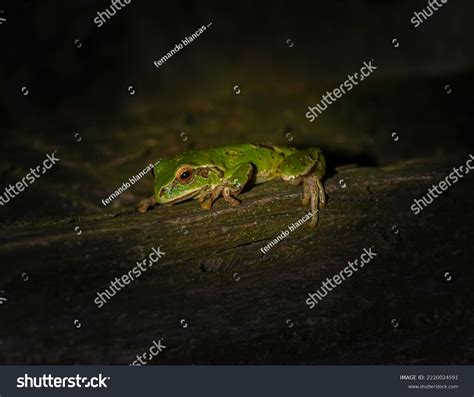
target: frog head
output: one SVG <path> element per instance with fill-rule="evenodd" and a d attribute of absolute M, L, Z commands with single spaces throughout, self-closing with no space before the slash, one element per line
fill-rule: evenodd
<path fill-rule="evenodd" d="M 161 160 L 156 163 L 154 169 L 155 182 L 154 183 L 154 196 L 157 203 L 164 204 L 170 204 L 175 203 L 196 197 L 203 192 L 210 190 L 220 182 L 224 172 L 212 165 L 197 165 L 190 162 L 177 161 L 177 159 L 170 159 L 168 160 Z"/>

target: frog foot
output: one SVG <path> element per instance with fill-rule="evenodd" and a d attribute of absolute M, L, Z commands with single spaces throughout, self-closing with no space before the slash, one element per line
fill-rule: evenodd
<path fill-rule="evenodd" d="M 236 193 L 231 192 L 231 191 L 229 187 L 225 187 L 223 190 L 222 194 L 225 201 L 227 201 L 233 207 L 235 207 L 241 204 L 241 201 L 232 196 Z"/>
<path fill-rule="evenodd" d="M 227 201 L 233 207 L 237 206 L 242 202 L 234 197 L 241 191 L 238 189 L 232 189 L 232 187 L 226 186 L 219 186 L 215 188 L 210 192 L 204 195 L 199 196 L 199 202 L 201 203 L 201 207 L 206 210 L 210 210 L 212 206 L 214 201 L 216 200 L 222 195 L 225 201 Z"/>
<path fill-rule="evenodd" d="M 200 199 L 201 204 L 201 208 L 206 210 L 210 210 L 212 206 L 214 200 L 209 196 L 208 197 L 208 198 L 202 200 L 202 202 Z"/>
<path fill-rule="evenodd" d="M 138 205 L 138 211 L 142 213 L 145 213 L 148 209 L 148 208 L 152 207 L 157 203 L 153 195 L 152 197 L 140 201 Z"/>
<path fill-rule="evenodd" d="M 219 197 L 223 189 L 223 186 L 219 186 L 215 188 L 209 193 L 206 193 L 200 196 L 199 197 L 199 201 L 201 205 L 202 208 L 206 210 L 210 210 L 212 206 L 214 201 Z"/>
<path fill-rule="evenodd" d="M 318 222 L 318 217 L 319 207 L 325 207 L 325 195 L 324 188 L 318 176 L 314 175 L 309 175 L 303 179 L 304 192 L 303 199 L 303 204 L 307 205 L 310 201 L 311 205 L 312 219 L 309 225 L 310 227 L 314 227 Z"/>

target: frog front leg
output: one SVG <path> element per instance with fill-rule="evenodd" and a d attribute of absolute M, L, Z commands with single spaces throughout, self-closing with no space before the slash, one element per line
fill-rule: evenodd
<path fill-rule="evenodd" d="M 325 197 L 324 188 L 321 181 L 325 174 L 325 159 L 320 149 L 316 148 L 308 148 L 297 152 L 287 157 L 283 162 L 281 168 L 281 175 L 282 179 L 293 184 L 298 184 L 303 181 L 304 190 L 303 199 L 303 204 L 306 205 L 311 202 L 312 219 L 309 226 L 313 227 L 317 224 L 319 207 L 324 207 L 325 203 Z"/>
<path fill-rule="evenodd" d="M 254 170 L 253 166 L 249 163 L 244 163 L 227 172 L 224 176 L 220 184 L 216 186 L 209 192 L 207 192 L 199 197 L 199 200 L 203 209 L 210 209 L 214 201 L 222 195 L 225 200 L 230 203 L 231 206 L 238 206 L 241 202 L 235 197 L 240 193 L 251 178 L 253 174 Z"/>
<path fill-rule="evenodd" d="M 223 187 L 222 194 L 224 199 L 229 202 L 231 206 L 237 206 L 242 202 L 234 197 L 240 194 L 240 193 L 251 178 L 254 172 L 254 167 L 249 163 L 243 163 L 238 166 L 232 170 L 228 174 L 230 175 L 223 175 L 226 181 Z"/>
<path fill-rule="evenodd" d="M 217 186 L 217 187 L 213 189 L 209 192 L 205 192 L 198 197 L 199 201 L 203 209 L 210 210 L 214 201 L 221 195 L 223 188 L 223 186 Z"/>

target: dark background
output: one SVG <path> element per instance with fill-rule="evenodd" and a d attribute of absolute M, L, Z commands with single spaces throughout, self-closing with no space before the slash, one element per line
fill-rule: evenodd
<path fill-rule="evenodd" d="M 133 0 L 98 29 L 92 19 L 111 4 L 107 1 L 3 1 L 0 16 L 8 19 L 0 27 L 0 130 L 2 145 L 0 180 L 2 188 L 21 179 L 31 168 L 41 163 L 46 154 L 58 149 L 59 164 L 0 210 L 2 251 L 0 289 L 23 298 L 14 308 L 0 307 L 11 324 L 0 330 L 5 362 L 52 363 L 126 363 L 128 355 L 109 352 L 87 355 L 60 349 L 60 338 L 35 354 L 20 346 L 20 338 L 35 341 L 35 335 L 66 327 L 62 309 L 57 309 L 56 316 L 44 316 L 52 302 L 41 295 L 42 289 L 27 289 L 19 277 L 28 262 L 33 271 L 37 259 L 49 287 L 69 283 L 72 270 L 57 273 L 52 263 L 82 267 L 69 257 L 67 247 L 60 251 L 46 244 L 38 257 L 34 247 L 49 236 L 49 223 L 75 221 L 81 216 L 99 216 L 132 209 L 139 200 L 152 195 L 152 179 L 148 176 L 119 197 L 107 209 L 99 202 L 152 161 L 190 149 L 223 144 L 254 142 L 321 147 L 327 158 L 330 178 L 340 165 L 355 164 L 377 168 L 425 160 L 430 171 L 444 176 L 453 167 L 463 163 L 473 148 L 472 111 L 474 4 L 468 1 L 450 1 L 415 30 L 409 19 L 428 5 L 426 1 L 369 1 L 365 0 L 294 2 L 158 2 Z M 196 353 L 169 355 L 163 362 L 191 362 L 308 363 L 312 362 L 415 363 L 472 363 L 472 294 L 470 290 L 472 270 L 467 272 L 441 313 L 456 305 L 455 320 L 444 315 L 440 333 L 434 330 L 439 322 L 431 315 L 425 322 L 429 344 L 409 354 L 409 337 L 403 338 L 403 353 L 377 353 L 378 347 L 391 345 L 392 340 L 372 344 L 370 348 L 355 347 L 348 337 L 364 324 L 346 326 L 341 344 L 317 353 L 300 343 L 298 355 L 276 348 L 274 355 L 257 351 L 266 344 L 259 339 L 238 353 L 220 353 L 195 340 Z M 446 213 L 452 224 L 431 232 L 442 241 L 462 230 L 462 245 L 438 255 L 439 263 L 453 263 L 466 271 L 471 262 L 469 197 L 463 197 L 449 208 L 457 214 Z M 377 71 L 328 108 L 313 124 L 305 118 L 308 105 L 314 106 L 325 92 L 333 89 L 373 58 Z M 113 334 L 88 338 L 89 347 L 104 346 L 105 340 L 133 342 L 119 327 L 105 320 L 100 326 Z M 165 55 L 174 45 L 212 21 L 210 28 L 157 69 L 152 63 Z M 398 250 L 416 255 L 434 248 L 426 235 L 426 240 L 412 241 Z M 89 286 L 88 300 L 116 271 L 111 263 L 110 273 Z M 414 294 L 410 302 L 428 298 L 440 285 L 434 284 Z M 20 257 L 14 251 L 20 240 L 33 234 L 35 239 L 22 246 Z M 467 193 L 472 192 L 472 177 L 460 182 Z M 448 331 L 454 332 L 439 353 L 439 345 Z M 406 267 L 417 263 L 412 255 L 403 259 Z M 143 348 L 153 339 L 141 331 Z M 121 251 L 113 252 L 115 262 L 120 262 Z M 120 306 L 109 309 L 120 318 Z M 379 314 L 385 310 L 382 304 L 374 303 Z M 130 351 L 141 351 L 139 347 L 127 345 Z M 101 265 L 100 258 L 86 266 Z M 462 259 L 451 254 L 461 249 Z M 196 228 L 196 233 L 207 234 L 205 229 Z M 29 92 L 25 97 L 21 90 L 25 85 Z M 226 330 L 215 337 L 225 338 Z M 391 139 L 395 131 L 400 140 Z"/>
<path fill-rule="evenodd" d="M 279 144 L 290 144 L 284 135 L 290 130 L 296 146 L 316 145 L 337 154 L 335 163 L 346 163 L 346 158 L 364 155 L 379 165 L 404 158 L 461 152 L 472 142 L 470 110 L 473 56 L 471 19 L 474 5 L 466 1 L 456 5 L 448 3 L 416 30 L 410 22 L 413 13 L 426 6 L 425 1 L 336 1 L 332 2 L 237 4 L 223 2 L 196 4 L 133 1 L 98 29 L 92 18 L 110 4 L 105 1 L 54 2 L 16 1 L 3 6 L 7 21 L 1 25 L 0 45 L 2 49 L 0 115 L 4 151 L 2 157 L 2 183 L 18 180 L 50 150 L 60 149 L 64 174 L 38 186 L 32 186 L 15 204 L 0 210 L 2 219 L 101 210 L 98 203 L 129 177 L 157 158 L 175 154 L 190 146 L 205 147 L 214 144 L 267 141 Z M 304 117 L 308 105 L 314 106 L 327 90 L 331 90 L 371 59 L 379 69 L 369 79 L 334 104 L 313 124 Z M 153 64 L 184 38 L 212 21 L 211 28 L 158 69 Z M 116 201 L 129 204 L 136 201 L 136 195 L 148 195 L 149 187 L 142 184 Z M 395 147 L 391 135 L 394 130 L 402 137 Z M 444 85 L 451 85 L 454 94 L 446 95 Z M 242 94 L 236 95 L 232 89 L 237 84 Z M 20 89 L 27 86 L 29 94 L 25 97 Z M 83 139 L 79 144 L 74 137 L 77 132 Z M 136 93 L 130 96 L 128 86 L 133 86 Z M 392 39 L 397 39 L 400 45 L 394 48 Z M 26 203 L 35 199 L 34 209 Z M 184 131 L 188 139 L 183 141 L 180 134 Z"/>

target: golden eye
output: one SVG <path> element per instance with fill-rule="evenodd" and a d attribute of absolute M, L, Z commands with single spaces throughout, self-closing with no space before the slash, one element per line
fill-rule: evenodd
<path fill-rule="evenodd" d="M 179 169 L 176 174 L 176 177 L 180 183 L 184 184 L 188 183 L 192 180 L 193 174 L 193 170 L 189 167 L 183 167 Z"/>

